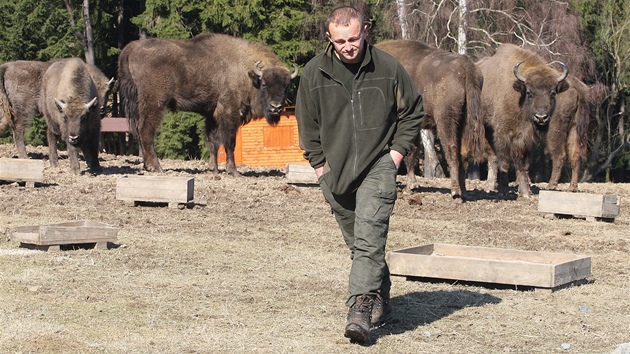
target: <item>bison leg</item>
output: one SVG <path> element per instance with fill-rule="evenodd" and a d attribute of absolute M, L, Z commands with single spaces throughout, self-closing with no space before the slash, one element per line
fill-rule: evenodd
<path fill-rule="evenodd" d="M 528 174 L 529 163 L 520 161 L 522 162 L 517 162 L 515 167 L 516 171 L 516 183 L 517 181 L 519 195 L 526 198 L 531 198 L 531 193 L 530 182 Z"/>
<path fill-rule="evenodd" d="M 463 194 L 465 191 L 465 177 L 462 165 L 459 144 L 457 140 L 457 131 L 437 131 L 445 153 L 445 157 L 448 165 L 451 183 L 451 194 L 452 198 L 463 198 Z"/>
<path fill-rule="evenodd" d="M 566 136 L 563 137 L 556 134 L 557 135 L 552 136 L 548 135 L 547 140 L 547 148 L 551 156 L 552 162 L 552 172 L 546 189 L 553 189 L 557 188 L 559 180 L 561 176 L 562 167 L 563 167 L 566 155 L 565 144 L 566 140 Z"/>
<path fill-rule="evenodd" d="M 552 156 L 552 173 L 549 181 L 547 187 L 547 189 L 555 189 L 557 188 L 561 173 L 562 168 L 564 163 L 564 156 L 560 157 L 560 156 L 556 155 Z"/>
<path fill-rule="evenodd" d="M 406 189 L 410 191 L 418 187 L 418 185 L 416 177 L 415 170 L 418 164 L 418 157 L 420 150 L 416 145 L 412 150 L 410 154 L 404 157 L 403 160 L 407 170 L 407 175 L 406 179 L 407 183 Z"/>
<path fill-rule="evenodd" d="M 47 131 L 47 139 L 49 150 L 49 160 L 52 168 L 53 167 L 58 167 L 58 154 L 56 146 L 57 138 L 53 131 L 48 126 Z"/>
<path fill-rule="evenodd" d="M 161 123 L 163 115 L 163 110 L 157 109 L 150 109 L 146 111 L 139 112 L 138 135 L 139 144 L 143 158 L 145 170 L 152 172 L 163 172 L 154 147 L 154 141 L 156 132 Z"/>
<path fill-rule="evenodd" d="M 487 178 L 486 191 L 498 191 L 498 164 L 497 156 L 493 153 L 488 156 L 488 173 Z"/>
<path fill-rule="evenodd" d="M 98 139 L 94 139 L 94 137 L 90 137 L 90 140 L 84 143 L 81 148 L 83 155 L 90 170 L 90 172 L 94 174 L 102 172 L 102 168 L 100 165 L 98 158 L 98 147 L 99 143 Z"/>
<path fill-rule="evenodd" d="M 238 125 L 229 122 L 222 128 L 224 141 L 223 142 L 226 154 L 226 169 L 227 173 L 231 175 L 236 177 L 240 175 L 236 168 L 234 153 L 236 142 L 236 137 L 238 129 Z"/>
<path fill-rule="evenodd" d="M 27 158 L 27 153 L 26 151 L 24 138 L 26 130 L 31 120 L 27 117 L 23 117 L 17 116 L 15 117 L 16 123 L 13 132 L 13 136 L 14 140 L 18 153 L 18 157 L 23 159 Z"/>
<path fill-rule="evenodd" d="M 206 140 L 209 151 L 209 171 L 215 174 L 218 174 L 218 152 L 221 145 L 220 137 L 218 134 L 218 125 L 214 119 L 206 117 Z"/>
<path fill-rule="evenodd" d="M 71 169 L 75 174 L 79 174 L 80 172 L 80 166 L 78 152 L 78 148 L 68 143 L 67 144 L 67 149 L 68 157 L 70 161 Z"/>
<path fill-rule="evenodd" d="M 576 129 L 571 129 L 568 141 L 569 160 L 570 162 L 572 171 L 569 189 L 571 191 L 577 191 L 578 189 L 579 169 L 580 171 L 581 158 L 579 140 Z"/>

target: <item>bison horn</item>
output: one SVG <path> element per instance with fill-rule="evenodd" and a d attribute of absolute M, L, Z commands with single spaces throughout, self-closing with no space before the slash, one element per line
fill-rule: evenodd
<path fill-rule="evenodd" d="M 298 66 L 295 64 L 293 64 L 294 68 L 294 72 L 291 75 L 291 79 L 293 79 L 297 77 L 298 73 Z"/>
<path fill-rule="evenodd" d="M 514 74 L 517 79 L 523 82 L 525 82 L 525 78 L 519 74 L 518 70 L 519 66 L 525 61 L 520 61 L 514 66 L 513 71 Z"/>
<path fill-rule="evenodd" d="M 112 77 L 107 83 L 108 88 L 112 88 L 111 87 L 114 81 L 114 77 Z"/>
<path fill-rule="evenodd" d="M 253 70 L 256 75 L 260 77 L 262 77 L 263 74 L 260 68 L 259 69 L 259 64 L 263 61 L 257 61 L 254 66 L 254 68 Z"/>
<path fill-rule="evenodd" d="M 54 100 L 56 104 L 60 110 L 64 110 L 66 107 L 66 103 L 62 101 L 55 97 Z"/>
<path fill-rule="evenodd" d="M 557 81 L 558 83 L 564 81 L 568 75 L 569 74 L 569 70 L 567 65 L 560 61 L 554 61 L 549 64 L 550 65 L 556 63 L 560 64 L 563 68 L 563 73 L 558 77 Z"/>
<path fill-rule="evenodd" d="M 96 103 L 97 99 L 97 97 L 94 97 L 90 102 L 85 105 L 86 109 L 88 109 L 88 110 Z"/>

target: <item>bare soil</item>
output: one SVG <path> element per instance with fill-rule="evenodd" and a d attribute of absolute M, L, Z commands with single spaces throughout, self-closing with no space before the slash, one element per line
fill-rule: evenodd
<path fill-rule="evenodd" d="M 613 221 L 588 221 L 582 218 L 549 218 L 537 211 L 538 192 L 546 184 L 535 184 L 533 198 L 500 197 L 483 191 L 483 181 L 467 181 L 472 199 L 460 204 L 450 198 L 447 179 L 419 179 L 420 187 L 412 193 L 405 191 L 405 176 L 399 176 L 400 193 L 391 221 L 388 250 L 437 243 L 565 253 L 592 256 L 592 275 L 583 283 L 550 291 L 514 286 L 393 277 L 394 321 L 373 330 L 367 345 L 352 344 L 344 336 L 346 286 L 350 260 L 340 232 L 317 186 L 289 185 L 283 169 L 239 166 L 242 177 L 208 173 L 206 161 L 161 160 L 167 176 L 194 176 L 194 201 L 179 209 L 156 203 L 133 206 L 116 199 L 116 180 L 122 176 L 143 174 L 141 160 L 136 156 L 101 155 L 103 175 L 72 174 L 67 158 L 60 161 L 60 168 L 51 169 L 46 161 L 45 182 L 32 187 L 10 181 L 0 182 L 0 353 L 446 353 L 533 352 L 612 353 L 618 345 L 630 342 L 630 220 L 626 206 L 630 196 L 630 184 L 580 184 L 581 192 L 619 195 L 622 213 Z M 10 237 L 16 227 L 59 223 L 76 220 L 89 220 L 118 227 L 118 239 L 105 250 L 77 247 L 54 252 L 28 249 Z M 28 147 L 30 158 L 48 159 L 46 147 Z M 14 157 L 14 145 L 0 145 L 0 157 Z"/>

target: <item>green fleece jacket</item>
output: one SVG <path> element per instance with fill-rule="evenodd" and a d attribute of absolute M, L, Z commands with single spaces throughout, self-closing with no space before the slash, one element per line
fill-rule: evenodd
<path fill-rule="evenodd" d="M 333 50 L 332 45 L 308 62 L 303 70 L 298 89 L 296 104 L 296 116 L 299 130 L 300 146 L 304 151 L 304 156 L 313 168 L 325 166 L 323 177 L 333 193 L 339 195 L 354 191 L 362 179 L 376 160 L 393 149 L 407 156 L 412 148 L 424 115 L 422 104 L 422 99 L 407 72 L 396 59 L 383 51 L 367 44 L 366 52 L 360 68 L 354 79 L 354 88 L 348 88 L 343 85 L 338 70 L 348 70 L 342 65 L 333 65 Z"/>

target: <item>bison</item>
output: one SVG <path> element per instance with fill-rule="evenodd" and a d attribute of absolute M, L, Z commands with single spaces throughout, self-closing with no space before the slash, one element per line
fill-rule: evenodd
<path fill-rule="evenodd" d="M 569 70 L 564 63 L 558 62 L 562 69 L 561 74 L 534 52 L 511 44 L 504 44 L 498 47 L 495 54 L 481 59 L 477 63 L 484 76 L 484 84 L 482 90 L 482 108 L 487 139 L 484 144 L 488 157 L 488 176 L 487 181 L 489 190 L 498 190 L 503 194 L 507 189 L 507 172 L 512 164 L 515 169 L 519 195 L 526 197 L 532 196 L 528 173 L 531 156 L 537 144 L 548 129 L 556 107 L 556 95 L 567 90 L 569 86 L 566 80 Z"/>
<path fill-rule="evenodd" d="M 35 113 L 42 113 L 38 106 L 41 87 L 42 76 L 49 66 L 49 62 L 29 61 L 14 61 L 0 65 L 0 132 L 3 132 L 7 127 L 11 127 L 13 135 L 14 142 L 18 151 L 18 157 L 23 158 L 27 158 L 26 150 L 24 140 L 25 131 L 30 125 L 34 117 Z"/>
<path fill-rule="evenodd" d="M 119 55 L 118 70 L 120 89 L 124 107 L 134 133 L 138 137 L 146 171 L 162 172 L 154 147 L 154 137 L 161 124 L 165 110 L 196 112 L 204 116 L 207 142 L 210 151 L 209 170 L 218 173 L 217 155 L 220 145 L 224 146 L 227 156 L 226 171 L 233 176 L 238 176 L 234 159 L 234 151 L 238 127 L 254 119 L 264 117 L 270 125 L 278 124 L 291 80 L 297 76 L 297 66 L 293 74 L 265 45 L 222 34 L 205 34 L 190 39 L 180 40 L 156 39 L 142 39 L 129 43 Z"/>
<path fill-rule="evenodd" d="M 71 167 L 74 173 L 79 173 L 80 169 L 78 157 L 78 149 L 80 148 L 91 173 L 97 173 L 102 170 L 98 160 L 98 152 L 100 128 L 100 117 L 97 88 L 90 75 L 88 67 L 81 59 L 72 58 L 65 60 L 53 62 L 42 76 L 42 84 L 39 105 L 46 120 L 50 162 L 53 167 L 58 166 L 58 155 L 56 147 L 57 136 L 66 141 Z"/>
<path fill-rule="evenodd" d="M 4 131 L 9 125 L 12 129 L 14 142 L 18 151 L 18 158 L 27 158 L 27 154 L 24 141 L 25 131 L 30 125 L 36 113 L 42 113 L 42 109 L 38 106 L 40 99 L 42 76 L 53 62 L 66 60 L 68 59 L 57 59 L 49 62 L 33 61 L 18 61 L 8 62 L 0 65 L 0 132 Z M 103 116 L 107 101 L 108 94 L 113 82 L 113 78 L 109 79 L 94 65 L 86 65 L 97 88 L 101 113 Z"/>
<path fill-rule="evenodd" d="M 565 79 L 570 86 L 566 91 L 556 96 L 556 109 L 545 138 L 546 148 L 552 160 L 552 173 L 547 188 L 552 189 L 557 188 L 565 158 L 568 156 L 572 172 L 569 187 L 570 191 L 578 191 L 578 181 L 581 159 L 586 157 L 588 128 L 590 120 L 591 103 L 588 98 L 589 87 L 576 77 L 570 75 Z"/>
<path fill-rule="evenodd" d="M 476 160 L 483 160 L 481 140 L 485 133 L 481 113 L 481 92 L 483 84 L 483 75 L 477 66 L 466 56 L 431 47 L 418 41 L 408 40 L 390 40 L 375 45 L 397 58 L 410 75 L 423 98 L 425 117 L 423 128 L 436 130 L 448 164 L 451 182 L 451 194 L 453 198 L 462 197 L 465 190 L 465 165 L 462 160 L 462 156 L 466 157 L 471 150 Z M 416 147 L 411 155 L 404 159 L 407 170 L 407 184 L 412 188 L 416 185 L 415 169 L 417 161 L 418 150 Z"/>

